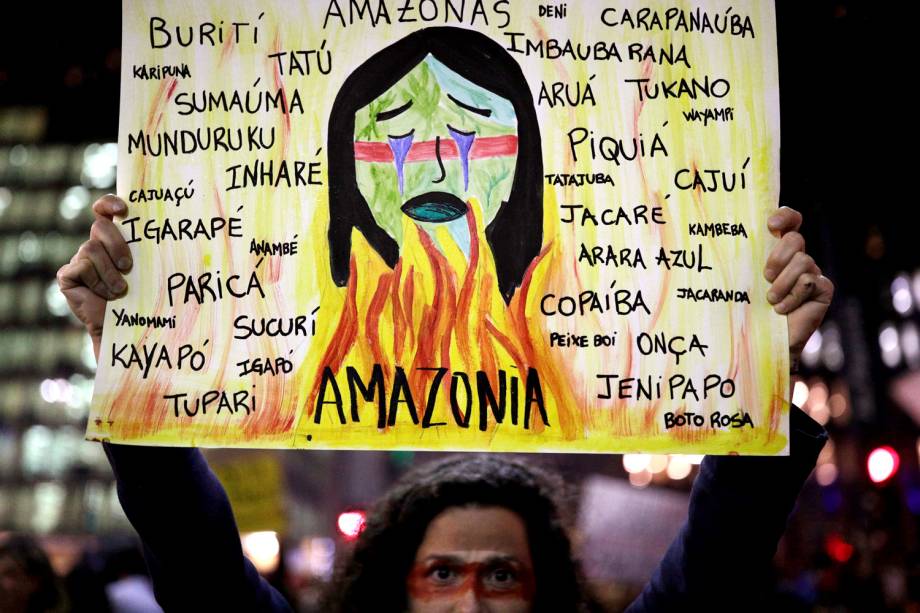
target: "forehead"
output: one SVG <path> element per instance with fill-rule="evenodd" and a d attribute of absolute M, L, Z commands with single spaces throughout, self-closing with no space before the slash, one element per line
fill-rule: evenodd
<path fill-rule="evenodd" d="M 467 561 L 479 561 L 496 555 L 514 557 L 526 565 L 530 565 L 530 549 L 524 522 L 516 513 L 501 507 L 453 507 L 442 512 L 429 525 L 416 556 L 416 561 L 422 561 L 429 556 L 452 555 L 460 557 Z"/>
<path fill-rule="evenodd" d="M 398 106 L 413 97 L 416 89 L 427 83 L 430 88 L 432 79 L 420 79 L 419 74 L 425 70 L 433 79 L 434 86 L 439 88 L 441 97 L 446 101 L 448 94 L 469 105 L 491 110 L 490 120 L 498 124 L 516 125 L 516 116 L 511 101 L 478 85 L 451 69 L 429 53 L 424 59 L 392 86 L 376 99 L 395 96 L 394 106 Z"/>

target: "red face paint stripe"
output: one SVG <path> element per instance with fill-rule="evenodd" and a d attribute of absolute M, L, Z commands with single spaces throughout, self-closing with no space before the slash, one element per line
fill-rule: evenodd
<path fill-rule="evenodd" d="M 421 563 L 414 566 L 407 579 L 408 592 L 413 598 L 429 601 L 441 598 L 454 598 L 472 590 L 481 599 L 518 599 L 531 602 L 534 592 L 534 582 L 531 573 L 524 569 L 518 569 L 518 583 L 505 589 L 491 588 L 483 583 L 483 572 L 488 570 L 489 566 L 482 563 L 470 563 L 459 565 L 451 565 L 450 568 L 460 576 L 453 584 L 440 585 L 429 579 L 428 575 L 431 568 L 428 564 Z"/>
<path fill-rule="evenodd" d="M 513 155 L 517 154 L 517 136 L 513 135 L 476 138 L 470 152 L 470 159 L 477 159 Z M 354 145 L 355 161 L 392 163 L 394 159 L 392 150 L 387 143 L 371 141 L 356 141 Z M 412 144 L 405 162 L 435 160 L 435 141 L 431 140 Z M 441 139 L 440 146 L 440 154 L 442 159 L 455 159 L 460 156 L 455 142 L 450 139 Z"/>

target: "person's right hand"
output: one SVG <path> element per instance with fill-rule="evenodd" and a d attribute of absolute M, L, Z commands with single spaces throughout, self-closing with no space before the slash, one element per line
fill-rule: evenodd
<path fill-rule="evenodd" d="M 70 261 L 57 271 L 57 280 L 61 291 L 66 298 L 70 309 L 85 326 L 92 340 L 95 355 L 98 362 L 106 303 L 124 294 L 128 288 L 122 273 L 131 269 L 132 263 L 131 253 L 126 242 L 113 222 L 113 215 L 125 216 L 127 212 L 127 206 L 119 197 L 110 194 L 99 199 L 92 206 L 96 219 L 91 228 L 89 240 L 83 243 Z"/>

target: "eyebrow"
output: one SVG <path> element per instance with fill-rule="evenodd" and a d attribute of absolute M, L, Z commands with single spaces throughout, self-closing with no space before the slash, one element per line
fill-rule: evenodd
<path fill-rule="evenodd" d="M 413 103 L 411 99 L 401 106 L 394 109 L 389 110 L 378 113 L 376 117 L 376 122 L 385 121 L 394 117 L 395 117 L 410 108 Z"/>
<path fill-rule="evenodd" d="M 468 563 L 465 559 L 459 556 L 448 554 L 434 554 L 426 557 L 423 562 L 428 563 L 437 561 L 452 564 L 462 565 Z M 515 555 L 494 555 L 482 560 L 481 563 L 486 564 L 493 564 L 497 562 L 503 562 L 521 565 L 522 564 Z"/>
<path fill-rule="evenodd" d="M 465 109 L 483 116 L 487 117 L 491 116 L 492 111 L 488 109 L 479 108 L 465 103 L 457 99 L 448 93 L 447 95 L 449 99 L 459 106 Z"/>

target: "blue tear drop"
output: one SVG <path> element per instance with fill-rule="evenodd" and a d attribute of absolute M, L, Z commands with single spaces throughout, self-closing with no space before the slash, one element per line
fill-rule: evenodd
<path fill-rule="evenodd" d="M 469 152 L 475 138 L 475 133 L 467 134 L 461 133 L 448 126 L 447 126 L 450 134 L 456 143 L 460 154 L 464 180 L 464 190 L 468 190 L 469 166 Z"/>
<path fill-rule="evenodd" d="M 394 137 L 388 136 L 389 145 L 393 154 L 398 180 L 398 189 L 401 196 L 404 190 L 404 163 L 412 143 L 414 130 L 405 136 L 399 137 Z"/>

